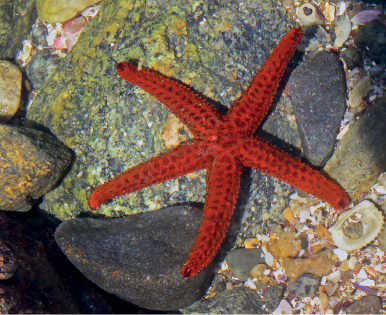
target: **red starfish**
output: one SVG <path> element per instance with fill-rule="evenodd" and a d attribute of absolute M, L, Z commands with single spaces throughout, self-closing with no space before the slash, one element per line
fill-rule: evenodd
<path fill-rule="evenodd" d="M 240 185 L 240 176 L 243 166 L 254 168 L 275 177 L 328 202 L 337 209 L 346 207 L 349 203 L 349 199 L 345 191 L 336 183 L 305 164 L 270 145 L 254 135 L 254 133 L 267 112 L 275 94 L 282 75 L 286 67 L 303 35 L 301 28 L 294 28 L 284 36 L 246 90 L 235 103 L 226 115 L 222 115 L 210 104 L 185 86 L 149 70 L 139 70 L 129 63 L 118 63 L 117 73 L 124 79 L 141 87 L 167 106 L 189 129 L 196 138 L 185 142 L 175 148 L 125 171 L 97 188 L 91 194 L 88 201 L 91 209 L 98 209 L 102 203 L 117 196 L 127 194 L 136 190 L 202 169 L 206 169 L 207 195 L 204 210 L 204 217 L 191 252 L 182 268 L 182 276 L 191 278 L 208 265 L 218 251 L 225 237 L 236 202 Z"/>

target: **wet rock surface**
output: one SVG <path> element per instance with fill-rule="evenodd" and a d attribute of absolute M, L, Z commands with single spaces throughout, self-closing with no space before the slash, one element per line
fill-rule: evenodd
<path fill-rule="evenodd" d="M 376 181 L 380 173 L 386 169 L 386 124 L 384 123 L 386 119 L 386 96 L 377 100 L 367 112 L 351 125 L 347 133 L 339 143 L 333 155 L 324 168 L 324 170 L 344 188 L 348 193 L 353 201 L 373 185 Z"/>
<path fill-rule="evenodd" d="M 35 0 L 0 0 L 0 59 L 4 59 L 8 58 L 11 59 L 15 58 L 17 50 L 21 48 L 23 39 L 25 39 L 30 31 L 31 27 L 37 16 L 37 13 L 35 7 Z"/>
<path fill-rule="evenodd" d="M 349 47 L 348 48 L 344 50 L 341 52 L 341 56 L 346 64 L 348 69 L 352 70 L 353 69 L 360 66 L 362 63 L 362 57 L 360 52 L 356 49 Z"/>
<path fill-rule="evenodd" d="M 225 258 L 225 260 L 228 264 L 229 268 L 235 276 L 241 280 L 246 281 L 247 279 L 252 277 L 250 272 L 254 266 L 258 264 L 265 263 L 265 261 L 262 255 L 262 249 L 255 249 L 237 248 L 229 252 Z"/>
<path fill-rule="evenodd" d="M 302 147 L 306 157 L 314 166 L 322 166 L 332 154 L 339 129 L 341 120 L 345 110 L 346 87 L 344 70 L 337 56 L 327 51 L 323 51 L 315 54 L 311 59 L 305 61 L 298 67 L 294 71 L 291 75 L 289 82 L 290 86 L 290 92 L 293 103 L 299 133 L 302 140 Z"/>
<path fill-rule="evenodd" d="M 116 295 L 125 300 L 145 308 L 159 310 L 174 310 L 188 306 L 202 297 L 210 285 L 213 263 L 206 268 L 196 276 L 188 279 L 181 276 L 181 267 L 189 254 L 202 219 L 202 210 L 188 207 L 172 207 L 121 218 L 108 220 L 87 218 L 69 220 L 62 223 L 55 233 L 55 238 L 60 247 L 74 265 L 89 279 L 105 290 Z"/>
<path fill-rule="evenodd" d="M 179 310 L 186 314 L 195 313 L 206 314 L 204 313 L 219 314 L 266 314 L 262 307 L 264 303 L 263 301 L 255 291 L 245 287 L 240 287 L 221 293 L 219 293 L 214 296 L 207 299 L 203 299 L 184 309 Z"/>
<path fill-rule="evenodd" d="M 279 284 L 271 286 L 265 291 L 264 299 L 267 308 L 272 311 L 276 309 L 278 306 L 284 295 L 284 292 L 286 288 L 283 284 Z"/>
<path fill-rule="evenodd" d="M 57 22 L 64 22 L 76 16 L 76 15 L 87 7 L 97 3 L 102 0 L 36 0 L 36 6 L 39 17 L 41 20 L 52 23 Z"/>
<path fill-rule="evenodd" d="M 309 273 L 305 273 L 297 278 L 293 282 L 289 282 L 288 287 L 289 292 L 294 294 L 300 298 L 309 297 L 311 297 L 318 291 L 319 287 L 319 278 L 315 275 Z"/>
<path fill-rule="evenodd" d="M 0 210 L 23 211 L 28 211 L 36 201 L 40 197 L 54 188 L 65 173 L 71 162 L 71 153 L 63 144 L 52 136 L 37 130 L 23 127 L 17 127 L 9 125 L 0 125 L 0 167 L 2 171 L 0 173 L 0 179 L 3 188 L 0 192 Z"/>
<path fill-rule="evenodd" d="M 374 20 L 360 27 L 354 41 L 355 43 L 365 54 L 371 60 L 385 67 L 386 65 L 386 40 L 385 42 L 386 34 L 386 26 L 379 21 L 378 20 Z"/>
<path fill-rule="evenodd" d="M 370 295 L 362 298 L 358 300 L 354 301 L 355 302 L 344 311 L 348 314 L 379 314 L 381 309 L 382 309 L 382 302 L 381 300 L 378 296 Z"/>
<path fill-rule="evenodd" d="M 245 10 L 240 11 L 238 3 L 211 2 L 209 9 L 204 3 L 193 7 L 190 1 L 167 1 L 151 6 L 133 1 L 119 2 L 108 0 L 103 2 L 97 18 L 92 20 L 85 28 L 77 44 L 66 58 L 62 60 L 53 74 L 43 85 L 35 101 L 29 109 L 27 120 L 33 120 L 49 128 L 55 135 L 75 152 L 77 158 L 69 174 L 58 189 L 46 195 L 41 206 L 47 212 L 61 219 L 75 218 L 80 212 L 89 210 L 86 201 L 92 189 L 130 167 L 147 160 L 165 150 L 160 135 L 170 113 L 165 106 L 155 101 L 153 97 L 119 78 L 116 73 L 116 61 L 145 60 L 144 67 L 156 70 L 165 75 L 179 80 L 228 107 L 235 101 L 256 73 L 280 38 L 293 25 L 286 17 L 285 10 L 273 1 L 260 1 L 244 3 Z M 140 210 L 153 210 L 177 203 L 190 201 L 205 202 L 205 171 L 200 171 L 196 174 L 174 179 L 113 200 L 111 204 L 102 206 L 98 213 L 113 217 L 136 213 Z M 248 208 L 261 208 L 260 203 L 254 198 Z M 276 119 L 275 124 L 280 125 L 283 120 Z M 231 23 L 225 22 L 232 15 Z M 111 24 L 112 18 L 117 23 Z M 261 6 L 267 9 L 261 11 Z M 210 12 L 217 12 L 215 16 Z"/>
<path fill-rule="evenodd" d="M 0 211 L 0 250 L 1 272 L 0 290 L 1 294 L 0 305 L 0 313 L 79 313 L 78 304 L 70 292 L 68 287 L 63 283 L 59 275 L 51 263 L 47 256 L 47 248 L 41 243 L 39 235 L 35 231 L 19 221 L 11 218 L 4 213 Z"/>

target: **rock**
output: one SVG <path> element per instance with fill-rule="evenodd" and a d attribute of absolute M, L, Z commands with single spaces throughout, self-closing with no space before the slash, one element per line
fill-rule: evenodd
<path fill-rule="evenodd" d="M 324 168 L 324 170 L 344 188 L 348 193 L 353 201 L 355 200 L 371 187 L 375 183 L 379 176 L 386 168 L 386 124 L 384 123 L 386 119 L 386 97 L 382 97 L 374 102 L 371 108 L 349 127 L 348 131 L 343 138 L 338 144 L 333 155 Z"/>
<path fill-rule="evenodd" d="M 37 16 L 35 8 L 35 0 L 0 0 L 0 59 L 15 59 L 17 50 L 21 48 L 22 42 L 27 36 Z"/>
<path fill-rule="evenodd" d="M 358 300 L 355 300 L 353 304 L 348 307 L 345 311 L 346 314 L 379 314 L 382 309 L 382 302 L 380 297 L 372 295 L 368 295 L 370 296 L 365 296 Z"/>
<path fill-rule="evenodd" d="M 245 287 L 238 287 L 221 293 L 219 293 L 206 299 L 202 299 L 187 308 L 179 310 L 183 313 L 188 314 L 196 313 L 194 314 L 266 314 L 262 307 L 264 303 L 263 301 L 255 291 Z"/>
<path fill-rule="evenodd" d="M 194 14 L 192 14 L 192 2 L 176 0 L 160 1 L 149 10 L 149 2 L 104 0 L 97 17 L 86 26 L 77 44 L 66 58 L 62 60 L 50 78 L 46 80 L 27 114 L 27 123 L 34 121 L 46 127 L 74 151 L 77 157 L 69 173 L 58 188 L 44 196 L 41 209 L 62 220 L 76 217 L 80 212 L 89 210 L 86 200 L 89 194 L 94 188 L 128 168 L 147 160 L 165 150 L 160 135 L 169 115 L 167 108 L 146 93 L 118 77 L 116 73 L 116 61 L 144 60 L 143 66 L 152 69 L 188 84 L 205 95 L 221 102 L 229 107 L 251 80 L 281 37 L 294 23 L 287 18 L 284 7 L 278 7 L 275 1 L 264 3 L 264 11 L 259 10 L 261 1 L 244 2 L 245 10 L 241 11 L 237 3 L 212 2 L 209 12 L 204 5 L 193 6 Z M 99 213 L 114 217 L 157 209 L 180 202 L 205 202 L 205 170 L 164 182 L 112 200 L 110 204 L 102 205 Z M 277 188 L 279 181 L 274 181 L 268 177 L 250 186 L 259 190 L 262 182 L 270 185 L 277 195 L 267 194 L 269 201 L 251 198 L 247 207 L 258 213 L 263 206 L 267 205 L 264 213 L 270 213 L 271 204 L 277 205 L 281 214 L 287 200 L 289 185 Z M 284 117 L 276 121 L 277 130 L 290 125 Z M 232 23 L 225 22 L 231 14 Z"/>
<path fill-rule="evenodd" d="M 359 28 L 357 35 L 355 36 L 354 43 L 367 55 L 369 59 L 384 67 L 386 66 L 386 26 L 377 20 L 373 21 L 369 22 Z"/>
<path fill-rule="evenodd" d="M 49 250 L 41 241 L 35 230 L 29 227 L 19 220 L 12 219 L 4 213 L 0 211 L 0 264 L 1 268 L 0 279 L 0 290 L 1 294 L 0 309 L 0 314 L 23 314 L 30 313 L 34 314 L 41 313 L 53 314 L 62 313 L 72 314 L 81 313 L 76 301 L 69 290 L 68 286 L 62 282 L 60 276 L 49 260 L 48 255 Z M 9 273 L 7 277 L 3 277 L 5 273 Z"/>
<path fill-rule="evenodd" d="M 21 93 L 22 79 L 22 75 L 18 67 L 7 61 L 0 61 L 0 120 L 5 122 L 9 120 L 15 114 L 19 107 Z"/>
<path fill-rule="evenodd" d="M 42 132 L 28 128 L 5 125 L 0 125 L 0 170 L 0 180 L 3 189 L 0 192 L 0 210 L 23 211 L 28 211 L 39 197 L 53 189 L 58 182 L 63 176 L 70 164 L 71 160 L 71 153 L 66 147 L 52 136 Z"/>
<path fill-rule="evenodd" d="M 345 110 L 346 92 L 346 82 L 344 70 L 337 56 L 327 51 L 323 51 L 316 54 L 310 59 L 303 62 L 292 74 L 289 81 L 290 87 L 290 92 L 293 103 L 299 133 L 302 140 L 302 146 L 306 157 L 314 166 L 322 166 L 332 154 L 336 140 L 336 136 L 339 131 L 340 123 Z"/>
<path fill-rule="evenodd" d="M 315 24 L 311 24 L 303 27 L 304 35 L 302 42 L 299 44 L 297 49 L 300 51 L 315 51 L 319 48 L 324 46 L 325 45 L 331 40 L 331 36 L 330 35 L 321 25 Z"/>
<path fill-rule="evenodd" d="M 302 243 L 300 239 L 296 239 L 296 232 L 286 231 L 281 233 L 278 239 L 271 240 L 268 244 L 267 247 L 270 253 L 275 256 L 280 258 L 289 257 L 296 257 L 302 248 Z"/>
<path fill-rule="evenodd" d="M 262 256 L 262 249 L 253 249 L 237 248 L 229 252 L 225 258 L 225 260 L 228 264 L 229 268 L 236 277 L 245 282 L 248 278 L 251 278 L 250 272 L 255 265 L 265 263 L 265 259 Z"/>
<path fill-rule="evenodd" d="M 141 307 L 158 310 L 176 310 L 190 305 L 204 295 L 210 284 L 213 263 L 192 278 L 183 278 L 181 274 L 181 267 L 188 256 L 192 246 L 202 219 L 202 211 L 196 208 L 184 207 L 172 207 L 155 211 L 137 214 L 122 218 L 107 220 L 86 218 L 69 220 L 62 223 L 55 233 L 55 238 L 60 247 L 74 265 L 89 279 L 105 290 Z"/>
<path fill-rule="evenodd" d="M 349 70 L 353 70 L 354 68 L 359 67 L 362 65 L 362 57 L 360 52 L 358 49 L 350 48 L 352 47 L 347 47 L 345 50 L 341 51 L 341 56 L 343 59 Z"/>
<path fill-rule="evenodd" d="M 36 0 L 36 8 L 40 19 L 46 22 L 55 23 L 53 22 L 58 22 L 62 23 L 75 17 L 78 13 L 82 11 L 87 7 L 96 4 L 102 0 Z"/>
<path fill-rule="evenodd" d="M 293 279 L 298 277 L 304 273 L 311 273 L 319 277 L 330 274 L 332 270 L 331 268 L 336 265 L 332 259 L 331 261 L 331 253 L 328 251 L 323 251 L 318 253 L 314 254 L 307 258 L 294 259 L 288 258 L 283 258 L 282 266 L 284 269 L 288 277 Z"/>
<path fill-rule="evenodd" d="M 377 65 L 370 67 L 369 73 L 372 78 L 379 78 L 385 71 L 383 67 L 378 65 Z"/>
<path fill-rule="evenodd" d="M 14 256 L 11 249 L 5 244 L 3 240 L 0 240 L 0 280 L 3 280 L 11 278 L 15 273 L 17 270 L 18 266 Z"/>
<path fill-rule="evenodd" d="M 271 310 L 275 310 L 278 306 L 284 295 L 285 287 L 283 284 L 278 284 L 276 285 L 270 286 L 265 292 L 264 299 L 267 308 Z"/>
<path fill-rule="evenodd" d="M 318 291 L 319 287 L 319 278 L 313 274 L 309 273 L 304 273 L 295 280 L 291 282 L 288 283 L 288 288 L 290 292 L 294 294 L 300 298 L 309 297 L 311 297 Z"/>

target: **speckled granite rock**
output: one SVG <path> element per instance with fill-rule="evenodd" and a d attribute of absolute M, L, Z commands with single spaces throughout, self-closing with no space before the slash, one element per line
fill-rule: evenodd
<path fill-rule="evenodd" d="M 63 144 L 52 136 L 42 132 L 28 128 L 5 125 L 0 125 L 0 181 L 2 185 L 0 192 L 0 210 L 24 211 L 28 211 L 38 198 L 53 189 L 58 182 L 63 176 L 71 162 L 71 153 Z"/>
<path fill-rule="evenodd" d="M 28 118 L 44 125 L 75 151 L 77 158 L 69 174 L 58 189 L 46 195 L 41 207 L 52 215 L 62 219 L 73 218 L 81 212 L 89 210 L 86 200 L 91 190 L 126 169 L 148 159 L 164 150 L 160 134 L 170 112 L 150 95 L 122 80 L 116 75 L 115 62 L 133 59 L 142 61 L 145 66 L 182 81 L 208 96 L 228 106 L 239 96 L 280 38 L 290 27 L 284 8 L 278 8 L 276 2 L 271 0 L 248 2 L 244 4 L 215 2 L 194 4 L 190 1 L 167 1 L 147 4 L 143 1 L 119 1 L 105 0 L 99 13 L 86 27 L 77 44 L 66 59 L 61 62 L 54 73 L 41 89 L 35 101 L 29 109 Z M 101 206 L 99 213 L 112 217 L 155 209 L 181 202 L 191 201 L 205 202 L 205 170 L 197 173 L 171 180 L 113 200 L 110 204 Z M 246 207 L 257 212 L 260 207 L 259 200 L 254 199 Z M 280 195 L 278 204 L 284 204 Z M 277 118 L 276 126 L 282 122 Z M 270 191 L 282 191 L 275 188 Z"/>
<path fill-rule="evenodd" d="M 324 170 L 344 188 L 349 194 L 352 200 L 354 200 L 371 187 L 376 181 L 378 177 L 386 168 L 386 96 L 375 102 L 371 108 L 361 117 L 350 126 L 349 130 L 337 147 L 333 155 L 324 168 Z"/>
<path fill-rule="evenodd" d="M 382 301 L 380 297 L 372 295 L 367 296 L 360 298 L 362 299 L 357 300 L 345 310 L 346 314 L 379 314 L 381 309 L 382 309 Z"/>
<path fill-rule="evenodd" d="M 306 157 L 314 166 L 322 166 L 332 154 L 336 140 L 336 136 L 339 131 L 340 123 L 345 110 L 346 90 L 345 72 L 337 56 L 327 51 L 317 53 L 297 67 L 291 75 L 289 82 L 290 86 L 290 92 L 293 103 L 295 115 L 300 136 L 302 140 L 302 146 Z"/>
<path fill-rule="evenodd" d="M 264 296 L 264 300 L 268 309 L 272 311 L 276 309 L 278 306 L 284 295 L 284 292 L 286 288 L 284 284 L 278 284 L 276 285 L 270 286 L 265 292 Z"/>
<path fill-rule="evenodd" d="M 26 37 L 30 31 L 31 27 L 37 16 L 35 8 L 35 0 L 0 0 L 0 59 L 8 58 L 13 59 L 15 58 L 17 50 L 21 48 L 22 42 Z"/>
<path fill-rule="evenodd" d="M 235 276 L 241 280 L 245 281 L 249 278 L 251 278 L 250 272 L 254 266 L 258 264 L 265 263 L 265 259 L 262 256 L 262 249 L 256 249 L 236 248 L 229 252 L 225 259 L 230 269 Z"/>
<path fill-rule="evenodd" d="M 239 287 L 220 293 L 206 299 L 202 299 L 187 308 L 179 310 L 186 314 L 201 314 L 266 314 L 262 307 L 264 303 L 263 301 L 255 291 L 245 287 Z"/>
<path fill-rule="evenodd" d="M 186 207 L 172 207 L 150 212 L 142 213 L 123 218 L 118 218 L 109 220 L 88 218 L 67 220 L 60 225 L 55 233 L 55 239 L 63 251 L 74 265 L 89 279 L 105 290 L 141 307 L 158 310 L 174 310 L 189 306 L 203 296 L 210 285 L 213 263 L 197 275 L 188 279 L 181 276 L 181 267 L 189 254 L 202 219 L 202 210 Z"/>
<path fill-rule="evenodd" d="M 386 36 L 386 26 L 378 20 L 373 21 L 369 22 L 359 28 L 358 33 L 356 34 L 354 42 L 369 58 L 371 60 L 385 67 L 386 65 L 386 44 L 384 39 Z"/>
<path fill-rule="evenodd" d="M 64 22 L 71 19 L 87 7 L 97 3 L 102 0 L 36 0 L 36 8 L 40 19 L 44 21 L 52 23 L 57 22 Z"/>

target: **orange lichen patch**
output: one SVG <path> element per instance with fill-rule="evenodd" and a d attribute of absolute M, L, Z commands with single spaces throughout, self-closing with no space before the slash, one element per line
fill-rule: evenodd
<path fill-rule="evenodd" d="M 122 270 L 118 270 L 110 272 L 112 276 L 113 275 L 116 275 L 120 273 L 121 271 Z"/>
<path fill-rule="evenodd" d="M 271 253 L 273 255 L 277 257 L 285 258 L 286 257 L 296 257 L 301 249 L 302 249 L 301 245 L 301 241 L 295 239 L 295 233 L 293 232 L 287 231 L 289 232 L 284 232 L 281 234 L 279 239 L 271 240 L 268 244 L 268 249 Z"/>
<path fill-rule="evenodd" d="M 315 232 L 319 238 L 332 242 L 333 242 L 333 240 L 331 234 L 326 227 L 319 225 L 318 225 L 315 230 Z"/>
<path fill-rule="evenodd" d="M 286 273 L 289 278 L 295 278 L 299 277 L 302 273 L 311 273 L 319 277 L 322 277 L 331 273 L 331 269 L 336 263 L 330 259 L 331 255 L 331 251 L 324 251 L 304 259 L 299 259 L 283 258 L 282 266 Z"/>
<path fill-rule="evenodd" d="M 244 244 L 245 248 L 249 249 L 251 248 L 255 248 L 261 245 L 261 242 L 255 238 L 250 238 L 246 240 L 245 239 Z"/>
<path fill-rule="evenodd" d="M 284 218 L 285 219 L 291 223 L 292 223 L 296 220 L 293 214 L 293 213 L 290 208 L 286 208 L 283 212 L 282 215 Z"/>
<path fill-rule="evenodd" d="M 170 113 L 167 122 L 164 127 L 162 131 L 161 138 L 164 142 L 166 149 L 170 149 L 175 147 L 181 143 L 186 141 L 189 137 L 189 132 L 187 128 L 178 119 L 174 114 Z"/>

